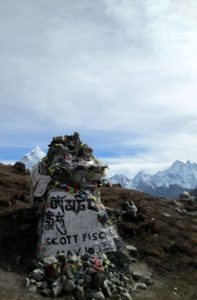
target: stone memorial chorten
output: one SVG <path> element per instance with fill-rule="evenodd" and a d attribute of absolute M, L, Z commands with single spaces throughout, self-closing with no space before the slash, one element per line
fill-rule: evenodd
<path fill-rule="evenodd" d="M 76 255 L 80 256 L 86 253 L 93 255 L 116 251 L 116 245 L 114 241 L 117 237 L 116 231 L 110 221 L 104 206 L 101 202 L 100 195 L 100 184 L 107 166 L 103 164 L 92 155 L 93 150 L 87 145 L 82 143 L 77 132 L 72 135 L 67 135 L 53 138 L 49 146 L 47 156 L 32 170 L 32 197 L 34 205 L 38 208 L 41 214 L 38 233 L 39 233 L 39 240 L 37 250 L 38 257 L 56 255 L 61 252 L 68 256 Z"/>

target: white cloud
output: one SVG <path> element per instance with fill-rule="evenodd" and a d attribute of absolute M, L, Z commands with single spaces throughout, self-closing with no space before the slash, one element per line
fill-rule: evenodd
<path fill-rule="evenodd" d="M 132 173 L 131 169 L 149 169 L 155 170 L 177 159 L 188 160 L 195 160 L 197 111 L 196 95 L 197 67 L 196 55 L 197 51 L 197 2 L 193 0 L 188 4 L 188 0 L 153 0 L 141 1 L 127 0 L 79 1 L 59 0 L 11 1 L 0 2 L 0 35 L 2 43 L 0 59 L 1 68 L 0 81 L 1 94 L 0 99 L 1 127 L 0 132 L 2 137 L 0 146 L 25 145 L 41 143 L 42 148 L 52 135 L 77 130 L 82 133 L 83 139 L 94 135 L 99 138 L 95 144 L 98 148 L 118 152 L 112 167 L 113 171 L 123 170 L 128 173 Z M 124 155 L 130 149 L 136 149 L 135 155 Z M 120 154 L 123 158 L 119 159 Z"/>
<path fill-rule="evenodd" d="M 125 157 L 113 159 L 105 159 L 108 163 L 109 168 L 108 169 L 107 176 L 110 177 L 116 174 L 123 174 L 129 177 L 129 178 L 133 178 L 136 174 L 138 172 L 143 170 L 144 171 L 148 173 L 155 173 L 160 170 L 166 169 L 167 168 L 171 165 L 171 161 L 165 162 L 157 161 L 157 159 L 148 157 L 144 156 L 146 157 L 136 157 L 138 158 Z"/>

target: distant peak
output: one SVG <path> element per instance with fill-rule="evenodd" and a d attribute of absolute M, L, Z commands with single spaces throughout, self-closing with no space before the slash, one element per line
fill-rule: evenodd
<path fill-rule="evenodd" d="M 36 146 L 32 149 L 40 150 L 42 149 L 38 146 Z"/>
<path fill-rule="evenodd" d="M 21 159 L 21 162 L 25 163 L 26 167 L 26 168 L 31 169 L 33 166 L 34 165 L 43 159 L 46 155 L 42 149 L 38 146 L 35 147 Z"/>
<path fill-rule="evenodd" d="M 38 152 L 42 151 L 43 153 L 43 151 L 39 146 L 35 146 L 31 151 L 32 152 Z"/>
<path fill-rule="evenodd" d="M 177 161 L 174 161 L 170 168 L 171 169 L 172 167 L 172 169 L 188 166 L 190 166 L 195 165 L 189 160 L 188 159 L 186 163 L 185 163 L 179 160 L 175 160 Z"/>
<path fill-rule="evenodd" d="M 45 152 L 38 146 L 34 147 L 27 155 L 32 155 L 42 157 L 46 156 Z"/>
<path fill-rule="evenodd" d="M 172 170 L 179 169 L 185 166 L 185 165 L 182 161 L 178 160 L 177 160 L 175 161 L 174 161 L 169 169 L 170 170 L 171 169 Z"/>
<path fill-rule="evenodd" d="M 175 160 L 172 165 L 172 166 L 175 165 L 184 165 L 184 163 L 183 162 L 179 160 Z"/>
<path fill-rule="evenodd" d="M 143 175 L 148 174 L 143 170 L 142 170 L 138 172 L 138 174 L 142 174 Z"/>
<path fill-rule="evenodd" d="M 136 177 L 141 177 L 139 176 L 146 177 L 150 175 L 143 170 L 139 171 L 135 176 Z"/>

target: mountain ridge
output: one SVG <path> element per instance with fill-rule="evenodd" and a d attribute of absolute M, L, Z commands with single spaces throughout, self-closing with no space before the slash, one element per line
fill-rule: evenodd
<path fill-rule="evenodd" d="M 34 165 L 43 159 L 46 155 L 44 151 L 38 146 L 35 147 L 28 153 L 23 156 L 20 161 L 21 162 L 25 164 L 26 168 L 31 170 Z"/>
<path fill-rule="evenodd" d="M 142 171 L 139 172 L 131 179 L 123 175 L 115 175 L 115 181 L 113 175 L 109 180 L 113 183 L 120 183 L 124 188 L 128 188 L 137 190 L 151 194 L 155 196 L 172 197 L 178 197 L 179 194 L 185 190 L 189 191 L 195 189 L 197 186 L 197 164 L 189 161 L 189 160 L 185 163 L 181 161 L 177 160 L 172 163 L 170 167 L 162 171 L 159 171 L 152 175 Z M 123 183 L 126 181 L 126 185 Z"/>

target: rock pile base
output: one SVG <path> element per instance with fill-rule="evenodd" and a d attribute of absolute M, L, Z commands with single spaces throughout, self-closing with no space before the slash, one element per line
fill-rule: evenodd
<path fill-rule="evenodd" d="M 78 300 L 83 299 L 93 299 L 98 300 L 111 299 L 132 300 L 131 294 L 139 289 L 145 289 L 148 285 L 152 284 L 151 278 L 147 276 L 138 276 L 136 281 L 136 274 L 128 270 L 127 274 L 121 272 L 117 270 L 115 265 L 109 260 L 106 254 L 103 254 L 96 256 L 85 254 L 81 256 L 75 256 L 67 257 L 62 253 L 60 253 L 56 256 L 45 257 L 35 262 L 36 267 L 26 279 L 26 287 L 29 292 L 38 292 L 43 295 L 56 297 L 59 296 L 66 296 L 66 299 L 74 299 Z"/>
<path fill-rule="evenodd" d="M 61 295 L 71 296 L 75 299 L 89 299 L 102 300 L 107 298 L 131 300 L 131 293 L 139 288 L 146 288 L 146 282 L 141 282 L 136 285 L 129 269 L 132 261 L 124 243 L 117 233 L 114 225 L 111 221 L 111 216 L 120 218 L 131 215 L 136 217 L 137 208 L 133 202 L 125 202 L 124 212 L 118 212 L 109 209 L 109 216 L 106 208 L 102 203 L 100 196 L 100 187 L 107 166 L 94 157 L 92 148 L 81 142 L 78 133 L 52 138 L 47 155 L 32 171 L 32 189 L 31 194 L 33 204 L 40 214 L 40 220 L 38 230 L 38 240 L 36 268 L 27 279 L 27 287 L 29 291 L 39 291 L 42 295 L 55 297 Z"/>

